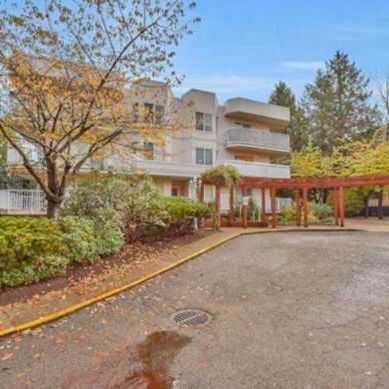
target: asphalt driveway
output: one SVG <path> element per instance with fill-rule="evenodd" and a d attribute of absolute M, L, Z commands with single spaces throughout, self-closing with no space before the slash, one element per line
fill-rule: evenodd
<path fill-rule="evenodd" d="M 16 388 L 201 388 L 366 388 L 389 387 L 389 239 L 388 233 L 352 232 L 298 232 L 292 233 L 253 235 L 238 238 L 198 258 L 137 288 L 24 335 L 0 340 L 0 388 Z M 183 308 L 195 308 L 209 312 L 213 320 L 206 326 L 186 327 L 176 324 L 170 316 Z"/>

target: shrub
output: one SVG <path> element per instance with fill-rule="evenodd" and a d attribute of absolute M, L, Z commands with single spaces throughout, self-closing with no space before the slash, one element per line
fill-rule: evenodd
<path fill-rule="evenodd" d="M 248 211 L 249 219 L 254 222 L 257 221 L 258 221 L 259 215 L 259 209 L 256 203 L 255 199 L 254 199 L 251 197 L 249 197 L 248 204 Z"/>
<path fill-rule="evenodd" d="M 333 215 L 333 210 L 329 205 L 325 204 L 311 202 L 310 204 L 309 202 L 309 211 L 320 221 L 322 221 L 330 219 Z"/>
<path fill-rule="evenodd" d="M 142 183 L 137 185 L 129 185 L 128 192 L 123 211 L 123 218 L 126 240 L 131 241 L 148 239 L 168 227 L 170 220 L 168 212 L 165 205 L 161 199 L 162 197 L 154 183 L 150 180 L 146 180 Z"/>
<path fill-rule="evenodd" d="M 4 270 L 20 268 L 27 264 L 32 265 L 47 257 L 53 256 L 64 252 L 64 247 L 61 238 L 61 231 L 57 223 L 51 220 L 44 218 L 14 217 L 0 217 L 0 270 Z"/>
<path fill-rule="evenodd" d="M 230 165 L 219 165 L 221 166 L 212 167 L 205 170 L 202 174 L 202 179 L 219 187 L 224 186 L 229 186 L 239 181 L 240 175 L 238 171 L 234 166 Z"/>
<path fill-rule="evenodd" d="M 67 257 L 72 261 L 81 262 L 86 261 L 93 261 L 98 255 L 98 248 L 95 236 L 95 227 L 94 222 L 90 219 L 79 217 L 67 216 L 59 220 L 63 231 L 62 240 L 67 248 Z"/>
<path fill-rule="evenodd" d="M 282 207 L 279 214 L 280 223 L 283 224 L 287 224 L 295 222 L 296 218 L 296 214 L 295 207 L 288 207 L 284 206 L 286 207 Z"/>
<path fill-rule="evenodd" d="M 79 254 L 83 253 L 83 249 L 92 253 L 95 251 L 95 255 L 90 256 L 89 259 L 93 260 L 99 255 L 108 255 L 118 252 L 124 242 L 122 215 L 126 200 L 129 195 L 131 186 L 128 180 L 118 178 L 106 177 L 95 177 L 94 181 L 89 181 L 81 182 L 71 193 L 69 197 L 65 202 L 64 207 L 61 213 L 64 217 L 70 216 L 78 218 L 88 219 L 92 223 L 93 229 L 94 243 L 89 245 L 78 242 Z M 78 226 L 86 235 L 85 226 Z M 139 178 L 136 175 L 132 182 L 138 182 Z M 77 238 L 69 236 L 69 239 L 76 239 L 73 243 L 77 244 Z M 72 253 L 78 258 L 77 252 Z"/>
<path fill-rule="evenodd" d="M 16 217 L 0 217 L 0 287 L 16 286 L 38 281 L 44 278 L 48 278 L 60 274 L 64 272 L 69 261 L 63 257 L 66 250 L 61 238 L 61 231 L 59 225 L 54 221 L 44 218 Z"/>
<path fill-rule="evenodd" d="M 345 212 L 346 216 L 356 216 L 360 214 L 363 210 L 365 207 L 365 194 L 363 189 L 359 188 L 346 188 L 345 193 Z"/>
<path fill-rule="evenodd" d="M 14 287 L 28 284 L 42 280 L 52 278 L 59 275 L 64 275 L 69 262 L 68 258 L 57 256 L 50 257 L 47 257 L 34 264 L 27 264 L 20 268 L 10 269 L 0 272 L 0 288 L 9 287 Z"/>
<path fill-rule="evenodd" d="M 96 217 L 94 221 L 96 245 L 97 245 L 97 253 L 102 256 L 117 253 L 125 242 L 123 228 L 123 223 L 118 212 L 112 209 L 106 208 L 101 208 L 96 213 Z"/>
<path fill-rule="evenodd" d="M 77 185 L 71 192 L 69 197 L 65 200 L 61 215 L 65 216 L 69 216 L 87 217 L 93 219 L 99 218 L 98 213 L 100 209 L 110 209 L 120 211 L 123 207 L 123 203 L 128 194 L 128 183 L 123 179 L 108 177 L 102 177 L 96 176 L 93 180 L 83 181 L 77 184 Z"/>
<path fill-rule="evenodd" d="M 308 205 L 309 212 L 308 213 L 308 222 L 312 224 L 329 222 L 333 215 L 333 211 L 331 207 L 325 204 L 321 204 L 310 202 Z M 282 207 L 279 214 L 279 220 L 281 224 L 291 224 L 295 222 L 296 218 L 296 213 L 295 206 L 290 207 Z"/>
<path fill-rule="evenodd" d="M 169 223 L 167 226 L 167 230 L 172 232 L 181 234 L 191 232 L 193 229 L 193 222 L 194 218 L 200 218 L 205 217 L 210 215 L 210 210 L 208 206 L 202 203 L 198 203 L 191 200 L 187 198 L 177 197 L 161 197 L 160 200 L 168 213 L 169 217 Z"/>

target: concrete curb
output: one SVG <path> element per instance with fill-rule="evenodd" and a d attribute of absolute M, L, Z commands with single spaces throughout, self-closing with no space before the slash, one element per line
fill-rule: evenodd
<path fill-rule="evenodd" d="M 232 235 L 228 236 L 223 239 L 189 255 L 181 259 L 176 262 L 138 279 L 121 287 L 110 290 L 85 301 L 71 305 L 66 308 L 56 311 L 52 313 L 24 323 L 16 326 L 9 327 L 0 331 L 0 338 L 6 336 L 19 332 L 25 331 L 56 320 L 73 313 L 81 309 L 104 300 L 143 283 L 156 277 L 210 251 L 231 240 L 241 236 L 258 234 L 294 232 L 337 232 L 342 231 L 346 232 L 359 231 L 365 231 L 360 229 L 335 228 L 326 230 L 327 229 L 312 228 L 303 230 L 295 228 L 280 230 L 269 230 L 247 231 L 243 230 Z"/>

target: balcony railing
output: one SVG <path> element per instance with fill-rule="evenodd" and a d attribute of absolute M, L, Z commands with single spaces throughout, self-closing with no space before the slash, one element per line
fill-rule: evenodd
<path fill-rule="evenodd" d="M 290 140 L 289 136 L 290 135 L 248 128 L 235 128 L 227 131 L 225 141 L 225 147 L 229 148 L 233 147 L 257 149 L 281 152 L 282 153 L 290 153 Z"/>
<path fill-rule="evenodd" d="M 43 191 L 39 190 L 28 190 L 8 189 L 0 190 L 0 213 L 21 214 L 44 214 L 46 209 L 46 201 L 45 196 Z"/>
<path fill-rule="evenodd" d="M 219 165 L 232 165 L 237 169 L 241 176 L 257 177 L 270 178 L 290 178 L 290 167 L 286 165 L 282 165 L 266 163 L 258 162 L 250 162 L 235 160 L 220 160 L 216 163 Z"/>

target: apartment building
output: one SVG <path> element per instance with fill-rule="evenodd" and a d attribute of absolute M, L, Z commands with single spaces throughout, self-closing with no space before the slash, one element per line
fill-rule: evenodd
<path fill-rule="evenodd" d="M 224 164 L 234 165 L 242 176 L 285 178 L 290 178 L 290 166 L 275 164 L 273 161 L 290 152 L 288 129 L 290 118 L 289 109 L 244 98 L 231 98 L 220 104 L 215 93 L 207 91 L 192 89 L 179 98 L 175 97 L 167 84 L 155 81 L 144 81 L 133 85 L 127 89 L 125 101 L 129 114 L 134 116 L 134 121 L 139 113 L 152 113 L 153 120 L 167 121 L 173 129 L 161 135 L 162 142 L 151 139 L 137 139 L 143 151 L 127 157 L 116 154 L 99 161 L 92 160 L 85 164 L 80 176 L 85 175 L 92 169 L 106 171 L 116 169 L 124 169 L 130 172 L 142 171 L 152 176 L 163 194 L 170 196 L 182 196 L 196 198 L 196 184 L 203 170 L 212 166 Z M 18 201 L 26 202 L 26 208 L 35 209 L 37 205 L 24 194 L 23 199 L 9 203 L 11 197 L 16 197 L 11 192 L 17 193 L 16 188 L 0 192 L 0 209 L 20 208 Z M 40 198 L 33 200 L 41 205 L 41 194 L 31 189 L 36 187 L 33 181 L 25 174 L 19 178 L 34 196 Z M 7 161 L 9 165 L 21 164 L 21 158 L 10 146 L 7 152 Z M 249 193 L 255 202 L 260 203 L 261 190 L 253 188 Z M 205 200 L 210 201 L 214 198 L 213 188 L 205 186 Z M 38 153 L 32 145 L 25 145 L 32 158 L 40 159 Z M 225 190 L 222 194 L 222 209 L 228 209 L 228 194 Z M 241 194 L 237 192 L 235 198 L 239 200 Z M 24 193 L 29 191 L 22 188 Z"/>

